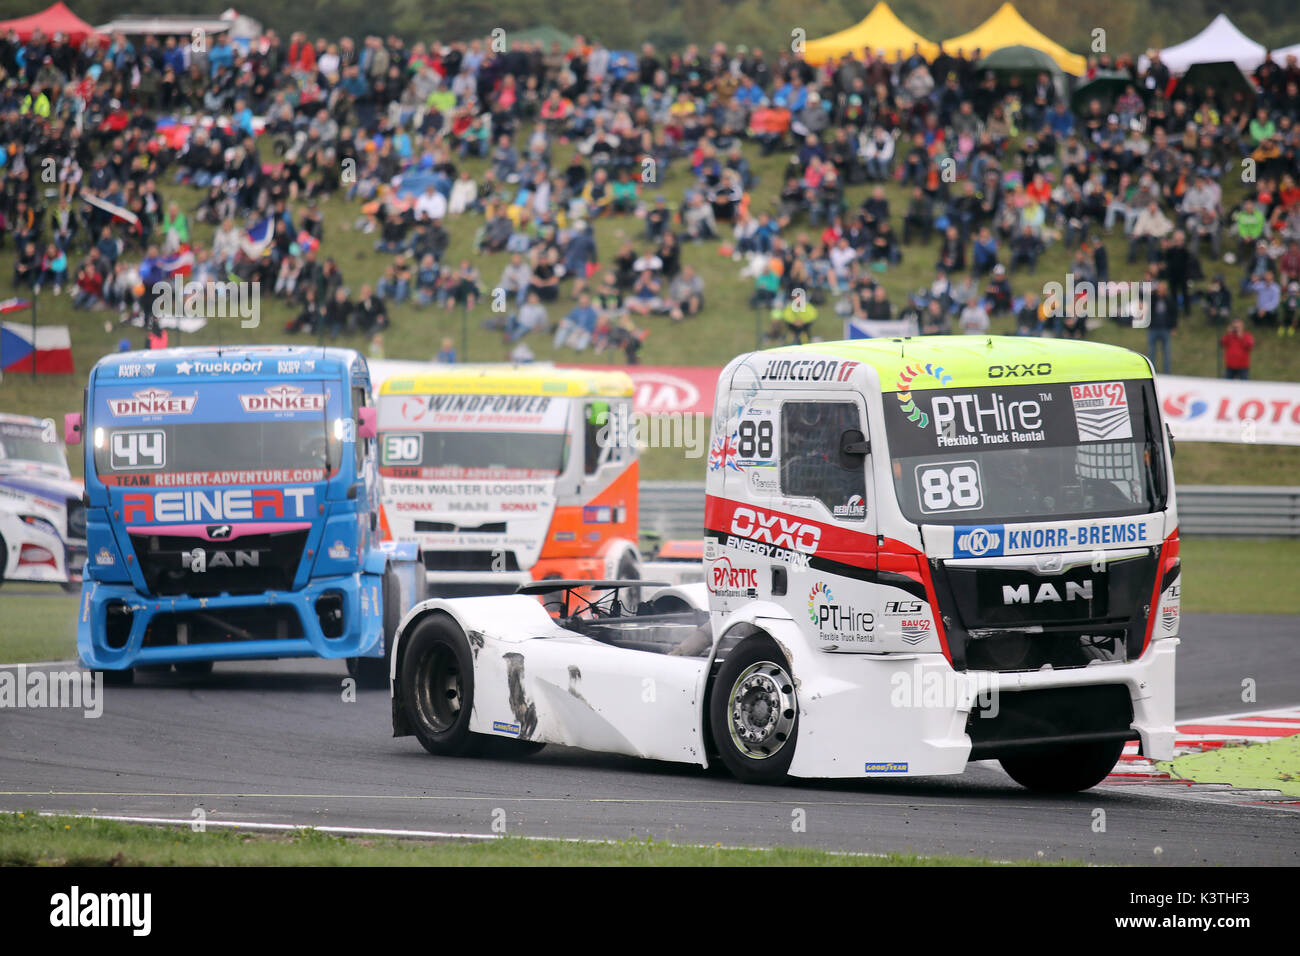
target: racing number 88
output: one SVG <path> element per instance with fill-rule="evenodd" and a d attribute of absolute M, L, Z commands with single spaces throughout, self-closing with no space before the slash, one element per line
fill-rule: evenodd
<path fill-rule="evenodd" d="M 738 430 L 739 440 L 738 455 L 743 458 L 752 458 L 756 457 L 767 459 L 772 457 L 773 449 L 773 423 L 769 420 L 757 421 L 746 419 L 740 422 Z"/>
<path fill-rule="evenodd" d="M 955 507 L 966 509 L 979 507 L 981 498 L 978 473 L 972 465 L 962 464 L 949 468 L 930 468 L 923 471 L 919 480 L 924 508 L 928 511 L 944 511 Z"/>

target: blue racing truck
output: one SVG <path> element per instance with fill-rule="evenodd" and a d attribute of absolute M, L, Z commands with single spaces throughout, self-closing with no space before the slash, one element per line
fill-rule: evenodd
<path fill-rule="evenodd" d="M 344 658 L 359 684 L 387 687 L 389 643 L 405 608 L 424 596 L 414 547 L 383 542 L 377 528 L 379 484 L 375 459 L 376 418 L 367 363 L 355 350 L 313 347 L 184 348 L 115 354 L 99 360 L 90 375 L 82 412 L 66 416 L 65 436 L 69 444 L 85 442 L 87 553 L 78 625 L 79 660 L 111 682 L 130 683 L 135 669 L 172 669 L 186 676 L 206 676 L 215 661 L 304 657 Z"/>

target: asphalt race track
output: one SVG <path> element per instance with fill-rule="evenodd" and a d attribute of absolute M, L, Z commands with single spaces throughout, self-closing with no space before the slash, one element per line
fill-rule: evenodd
<path fill-rule="evenodd" d="M 532 757 L 432 758 L 411 738 L 391 739 L 387 693 L 363 690 L 352 704 L 342 700 L 343 662 L 285 661 L 219 665 L 209 681 L 189 685 L 172 676 L 140 675 L 134 688 L 108 688 L 103 716 L 93 720 L 74 710 L 0 710 L 0 808 L 188 819 L 199 806 L 215 821 L 395 829 L 489 835 L 502 810 L 509 834 L 585 838 L 646 838 L 745 846 L 808 845 L 847 851 L 973 854 L 998 859 L 1068 858 L 1094 862 L 1184 864 L 1300 864 L 1300 805 L 1230 798 L 1214 788 L 1110 782 L 1085 794 L 1062 798 L 1035 796 L 1017 786 L 993 764 L 975 764 L 962 776 L 921 779 L 812 782 L 765 788 L 741 785 L 719 772 L 551 747 Z M 1179 719 L 1300 704 L 1300 655 L 1296 649 L 1297 618 L 1185 615 L 1178 671 Z M 1241 681 L 1257 681 L 1257 703 L 1242 705 Z M 1105 809 L 1106 832 L 1093 832 L 1095 808 Z M 806 811 L 806 831 L 793 832 L 796 808 Z"/>

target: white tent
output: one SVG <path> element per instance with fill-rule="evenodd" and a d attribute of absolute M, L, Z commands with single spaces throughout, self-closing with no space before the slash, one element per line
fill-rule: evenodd
<path fill-rule="evenodd" d="M 1281 67 L 1286 67 L 1288 56 L 1295 56 L 1300 62 L 1300 43 L 1283 48 L 1275 49 L 1271 51 L 1270 56 L 1271 61 Z"/>
<path fill-rule="evenodd" d="M 1246 36 L 1223 14 L 1219 14 L 1198 34 L 1185 42 L 1160 50 L 1160 58 L 1174 74 L 1182 75 L 1191 66 L 1198 63 L 1229 61 L 1235 62 L 1244 72 L 1251 73 L 1264 61 L 1267 51 L 1265 47 Z"/>

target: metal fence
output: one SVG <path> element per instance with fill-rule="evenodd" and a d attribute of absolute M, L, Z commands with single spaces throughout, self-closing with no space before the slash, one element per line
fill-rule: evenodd
<path fill-rule="evenodd" d="M 1178 491 L 1180 533 L 1184 535 L 1255 537 L 1300 537 L 1300 487 L 1266 486 L 1179 486 Z M 641 483 L 640 527 L 666 538 L 694 538 L 701 536 L 704 511 L 704 485 L 696 482 L 660 482 Z"/>

